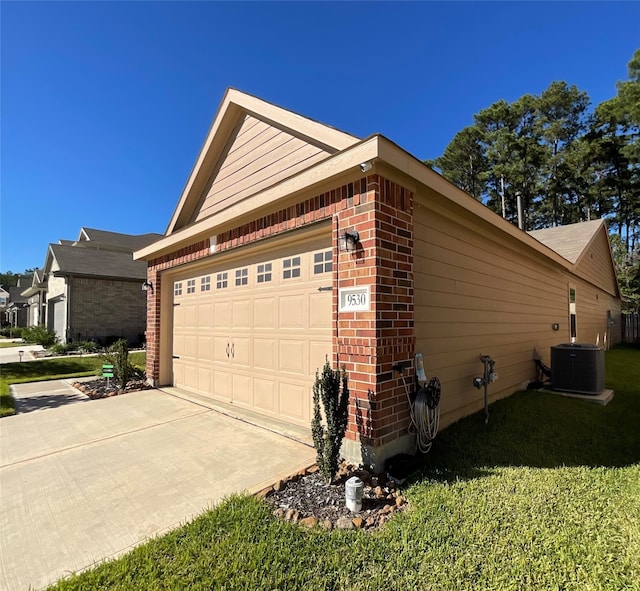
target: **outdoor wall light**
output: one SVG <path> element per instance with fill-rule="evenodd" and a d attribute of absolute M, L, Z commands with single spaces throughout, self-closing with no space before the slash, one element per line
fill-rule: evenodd
<path fill-rule="evenodd" d="M 339 238 L 339 252 L 353 252 L 356 250 L 359 239 L 359 234 L 355 229 L 351 229 L 345 231 Z"/>
<path fill-rule="evenodd" d="M 153 284 L 151 281 L 145 280 L 142 285 L 142 290 L 145 291 L 151 291 L 153 294 L 154 290 L 153 288 Z"/>

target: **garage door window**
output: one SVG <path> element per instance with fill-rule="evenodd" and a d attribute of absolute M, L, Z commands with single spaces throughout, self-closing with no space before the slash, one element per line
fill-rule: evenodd
<path fill-rule="evenodd" d="M 314 274 L 319 274 L 333 271 L 332 270 L 332 253 L 331 249 L 326 251 L 317 253 L 314 254 Z"/>
<path fill-rule="evenodd" d="M 301 261 L 300 257 L 294 257 L 292 258 L 283 260 L 283 279 L 289 279 L 293 278 L 300 277 L 300 267 Z"/>
<path fill-rule="evenodd" d="M 216 279 L 216 289 L 223 289 L 227 288 L 228 284 L 228 274 L 229 273 L 226 272 L 222 273 L 218 273 Z"/>
<path fill-rule="evenodd" d="M 182 294 L 182 282 L 175 282 L 174 285 L 174 296 L 181 296 Z"/>
<path fill-rule="evenodd" d="M 187 285 L 186 292 L 187 294 L 191 294 L 195 293 L 195 286 L 196 282 L 195 279 L 191 279 L 187 280 Z"/>
<path fill-rule="evenodd" d="M 248 268 L 243 268 L 245 269 L 240 269 L 236 270 L 235 277 L 235 285 L 240 286 L 247 285 L 248 281 Z"/>
<path fill-rule="evenodd" d="M 201 278 L 201 282 L 200 289 L 202 291 L 210 291 L 211 287 L 211 280 L 210 276 L 205 276 Z"/>
<path fill-rule="evenodd" d="M 270 282 L 272 279 L 272 263 L 267 263 L 258 265 L 257 270 L 257 282 L 260 283 Z"/>

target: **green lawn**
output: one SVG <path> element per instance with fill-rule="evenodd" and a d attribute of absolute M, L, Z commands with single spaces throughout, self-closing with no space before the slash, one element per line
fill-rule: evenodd
<path fill-rule="evenodd" d="M 5 348 L 20 347 L 24 346 L 24 343 L 20 342 L 15 342 L 5 341 L 7 342 L 0 341 L 0 348 Z"/>
<path fill-rule="evenodd" d="M 0 366 L 0 416 L 10 415 L 14 413 L 14 400 L 10 393 L 9 385 L 13 383 L 20 383 L 77 377 L 100 375 L 103 361 L 101 356 L 91 356 L 77 357 L 63 357 L 25 362 L 8 363 Z M 130 353 L 130 360 L 133 365 L 144 369 L 146 353 L 142 352 Z"/>
<path fill-rule="evenodd" d="M 492 405 L 488 427 L 481 412 L 442 431 L 425 462 L 422 474 L 405 490 L 412 509 L 398 515 L 381 530 L 374 533 L 307 530 L 274 519 L 266 505 L 252 497 L 235 496 L 185 526 L 140 547 L 121 558 L 59 583 L 54 590 L 120 589 L 125 590 L 213 589 L 236 590 L 304 589 L 321 590 L 566 590 L 640 590 L 640 351 L 620 348 L 607 353 L 607 385 L 617 391 L 607 408 L 529 390 Z"/>

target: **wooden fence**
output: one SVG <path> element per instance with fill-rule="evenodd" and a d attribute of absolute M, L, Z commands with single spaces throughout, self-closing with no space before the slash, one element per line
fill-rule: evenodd
<path fill-rule="evenodd" d="M 622 314 L 622 338 L 624 343 L 640 343 L 640 314 L 636 313 L 631 314 Z"/>

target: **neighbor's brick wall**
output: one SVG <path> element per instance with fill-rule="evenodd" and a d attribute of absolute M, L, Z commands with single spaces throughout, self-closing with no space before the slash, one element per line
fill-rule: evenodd
<path fill-rule="evenodd" d="M 69 332 L 67 336 L 70 341 L 81 340 L 91 340 L 102 341 L 107 337 L 124 337 L 132 344 L 142 342 L 146 323 L 146 306 L 145 295 L 141 288 L 141 280 L 127 281 L 69 277 L 70 287 L 70 307 Z"/>
<path fill-rule="evenodd" d="M 371 312 L 340 312 L 338 324 L 339 331 L 334 343 L 341 364 L 345 365 L 350 376 L 351 403 L 347 438 L 375 447 L 390 443 L 407 432 L 409 421 L 409 407 L 401 378 L 393 373 L 392 366 L 402 362 L 411 367 L 415 350 L 413 272 L 413 196 L 412 192 L 378 175 L 370 175 L 367 179 L 366 191 L 354 196 L 351 206 L 339 212 L 339 231 L 334 226 L 334 245 L 338 238 L 338 233 L 352 227 L 359 232 L 361 245 L 355 253 L 339 253 L 339 288 L 370 284 L 372 305 Z M 411 370 L 404 371 L 408 380 L 412 385 Z"/>

